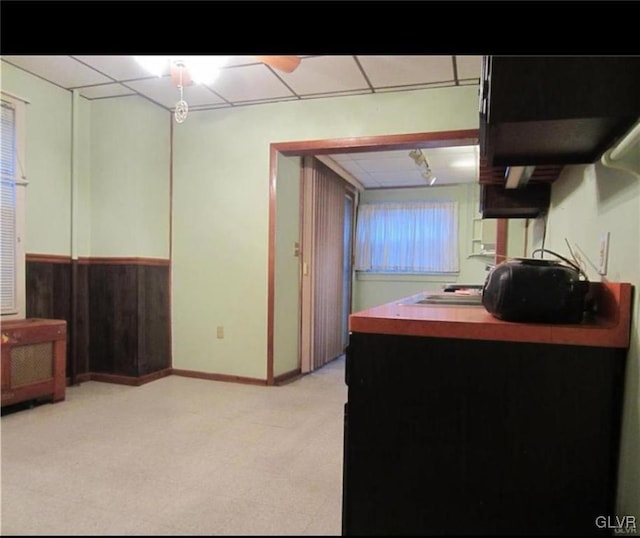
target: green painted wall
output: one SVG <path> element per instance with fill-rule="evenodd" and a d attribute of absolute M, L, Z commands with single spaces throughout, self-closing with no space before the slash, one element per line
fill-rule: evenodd
<path fill-rule="evenodd" d="M 26 107 L 26 170 L 29 183 L 26 192 L 26 253 L 70 255 L 71 121 L 71 93 L 1 61 L 1 88 L 31 102 Z"/>
<path fill-rule="evenodd" d="M 169 207 L 170 116 L 167 112 L 141 98 L 129 97 L 91 101 L 80 97 L 77 122 L 78 133 L 77 176 L 78 182 L 77 243 L 79 256 L 104 256 L 169 257 Z M 72 104 L 72 93 L 2 62 L 1 88 L 30 101 L 26 108 L 26 165 L 29 184 L 26 199 L 26 253 L 71 255 Z"/>
<path fill-rule="evenodd" d="M 507 256 L 512 257 L 521 257 L 530 256 L 530 252 L 525 253 L 525 248 L 530 251 L 525 240 L 527 232 L 527 219 L 509 219 L 507 227 Z"/>
<path fill-rule="evenodd" d="M 299 302 L 300 286 L 299 272 L 300 268 L 300 258 L 294 255 L 294 244 L 300 241 L 300 177 L 301 161 L 300 157 L 286 157 L 278 155 L 276 200 L 275 288 L 274 329 L 274 375 L 277 376 L 299 368 L 299 338 L 300 306 Z"/>
<path fill-rule="evenodd" d="M 586 269 L 590 280 L 597 281 L 629 282 L 635 287 L 633 306 L 631 334 L 631 346 L 628 352 L 620 458 L 617 515 L 635 515 L 636 522 L 640 522 L 640 300 L 640 181 L 630 173 L 615 170 L 596 165 L 566 167 L 558 180 L 553 184 L 551 204 L 548 217 L 546 246 L 564 256 L 568 256 L 565 237 L 573 247 L 578 244 L 585 257 L 597 266 L 600 233 L 610 231 L 608 266 L 607 274 L 602 278 L 588 263 Z"/>
<path fill-rule="evenodd" d="M 469 257 L 472 251 L 472 219 L 476 216 L 477 207 L 474 203 L 476 197 L 473 189 L 478 189 L 477 183 L 451 186 L 427 187 L 404 189 L 383 189 L 363 192 L 361 196 L 361 203 L 440 199 L 458 201 L 459 231 L 459 253 L 460 271 L 457 276 L 440 275 L 395 275 L 358 273 L 354 287 L 353 309 L 356 311 L 395 300 L 427 290 L 439 289 L 446 283 L 482 284 L 486 276 L 485 264 L 494 262 L 491 258 Z"/>
<path fill-rule="evenodd" d="M 198 371 L 266 379 L 269 164 L 269 145 L 274 142 L 355 137 L 478 128 L 478 87 L 470 86 L 289 102 L 191 113 L 188 120 L 174 129 L 173 239 L 173 367 Z M 212 329 L 220 325 L 225 327 L 225 339 L 212 338 Z"/>
<path fill-rule="evenodd" d="M 91 256 L 123 256 L 169 258 L 170 192 L 170 113 L 141 98 L 133 96 L 91 101 L 90 147 L 91 185 Z"/>

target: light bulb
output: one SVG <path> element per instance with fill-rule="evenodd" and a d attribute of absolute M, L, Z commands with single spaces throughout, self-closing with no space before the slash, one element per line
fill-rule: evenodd
<path fill-rule="evenodd" d="M 163 75 L 168 67 L 169 61 L 168 57 L 164 56 L 134 56 L 134 59 L 145 69 L 155 76 L 159 77 Z"/>
<path fill-rule="evenodd" d="M 228 62 L 229 56 L 186 56 L 181 58 L 189 72 L 190 77 L 195 83 L 202 84 L 210 84 L 216 79 L 220 72 L 220 69 Z"/>

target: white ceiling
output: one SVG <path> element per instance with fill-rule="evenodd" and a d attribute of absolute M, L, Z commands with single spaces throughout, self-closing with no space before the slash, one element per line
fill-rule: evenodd
<path fill-rule="evenodd" d="M 419 168 L 409 154 L 409 150 L 389 151 L 340 154 L 330 156 L 339 166 L 351 174 L 367 189 L 411 187 L 429 186 L 429 182 L 422 176 L 425 168 Z M 431 170 L 436 179 L 432 186 L 437 186 L 477 182 L 479 177 L 479 150 L 478 145 L 422 149 Z"/>
<path fill-rule="evenodd" d="M 387 56 L 361 55 L 328 55 L 324 56 L 301 56 L 301 63 L 291 74 L 279 71 L 260 62 L 253 56 L 232 56 L 215 82 L 205 85 L 192 85 L 184 87 L 184 100 L 188 103 L 190 111 L 238 107 L 266 103 L 375 93 L 408 91 L 429 88 L 479 84 L 481 56 L 391 55 Z M 84 97 L 91 100 L 137 95 L 170 112 L 179 99 L 179 90 L 171 81 L 168 65 L 162 77 L 149 75 L 132 56 L 120 55 L 40 55 L 32 56 L 2 55 L 1 60 L 68 90 L 77 90 Z M 368 188 L 376 188 L 426 185 L 420 171 L 408 154 L 407 150 L 329 156 Z M 467 147 L 423 150 L 437 179 L 435 185 L 477 181 L 479 168 L 468 169 L 455 167 L 453 162 L 472 157 L 477 161 L 477 149 Z"/>

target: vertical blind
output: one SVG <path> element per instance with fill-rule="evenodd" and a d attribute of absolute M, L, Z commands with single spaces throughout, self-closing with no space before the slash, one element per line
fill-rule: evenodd
<path fill-rule="evenodd" d="M 454 201 L 430 201 L 422 202 L 360 204 L 358 212 L 356 234 L 356 270 L 375 272 L 420 273 L 450 273 L 459 271 L 458 222 L 458 204 Z"/>
<path fill-rule="evenodd" d="M 341 179 L 332 170 L 314 159 L 312 178 L 315 192 L 314 207 L 314 243 L 313 272 L 314 276 L 313 351 L 312 360 L 314 369 L 319 368 L 344 352 L 342 325 L 343 287 L 341 283 L 343 275 L 343 253 L 345 205 L 345 188 Z"/>
<path fill-rule="evenodd" d="M 17 308 L 16 285 L 16 152 L 15 121 L 15 109 L 11 104 L 3 100 L 1 106 L 1 153 L 0 170 L 1 226 L 0 235 L 1 249 L 0 266 L 1 306 L 2 314 L 15 313 Z"/>

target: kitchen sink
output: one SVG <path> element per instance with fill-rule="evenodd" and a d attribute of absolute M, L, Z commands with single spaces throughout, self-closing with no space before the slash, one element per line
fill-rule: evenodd
<path fill-rule="evenodd" d="M 435 295 L 429 296 L 411 303 L 406 303 L 404 304 L 410 306 L 429 305 L 474 305 L 478 306 L 482 305 L 481 296 L 457 296 L 451 293 L 450 296 Z"/>
<path fill-rule="evenodd" d="M 442 291 L 435 292 L 426 292 L 413 297 L 407 302 L 401 304 L 405 306 L 424 306 L 443 305 L 466 306 L 478 306 L 482 305 L 481 286 L 452 286 Z"/>

